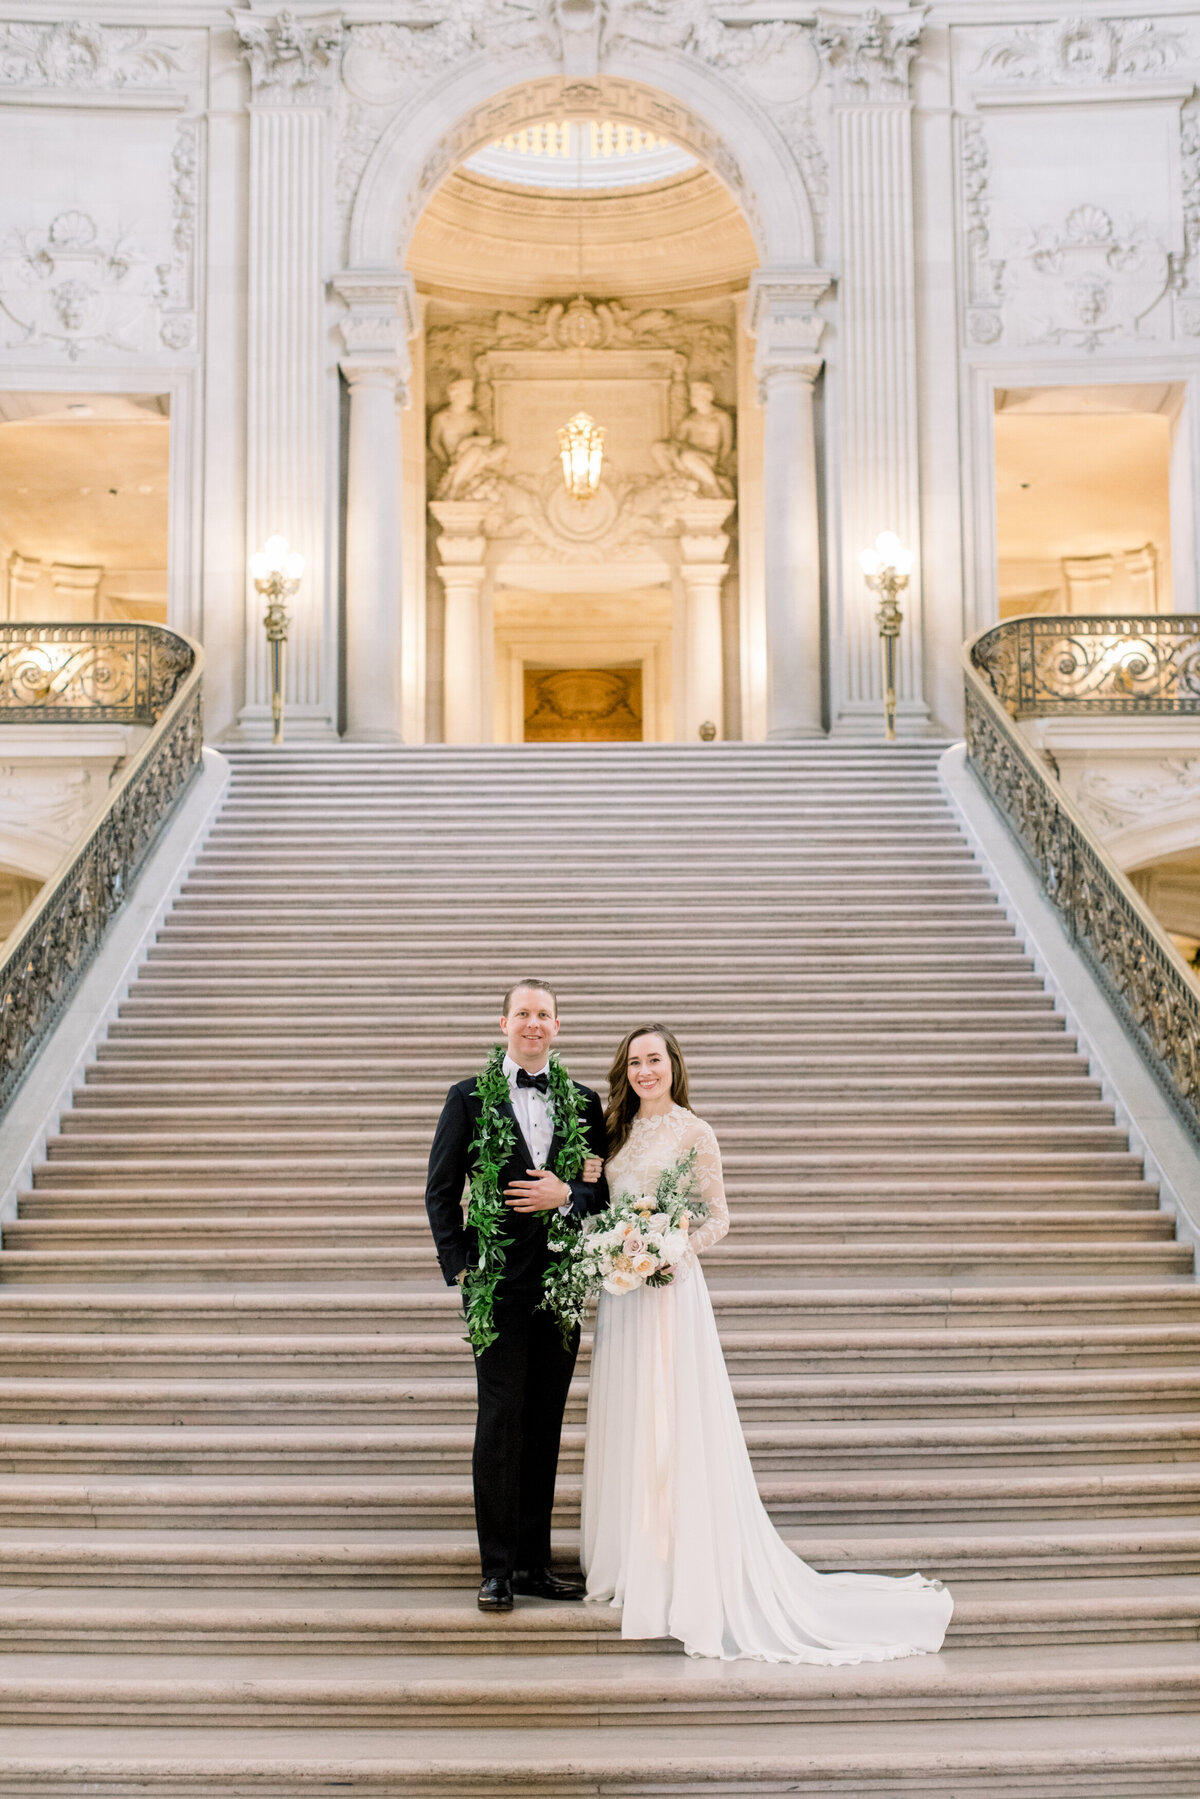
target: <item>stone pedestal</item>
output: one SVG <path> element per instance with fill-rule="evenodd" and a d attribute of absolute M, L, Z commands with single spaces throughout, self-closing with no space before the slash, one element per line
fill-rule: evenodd
<path fill-rule="evenodd" d="M 722 529 L 733 509 L 734 499 L 696 500 L 681 510 L 680 573 L 686 596 L 686 688 L 683 705 L 683 742 L 701 742 L 701 726 L 714 725 L 717 739 L 725 736 L 721 589 L 729 566 L 724 560 L 730 539 Z"/>
<path fill-rule="evenodd" d="M 481 597 L 486 574 L 485 561 L 487 542 L 481 526 L 488 507 L 484 503 L 465 501 L 430 502 L 430 511 L 441 529 L 438 545 L 440 578 L 445 592 L 443 726 L 446 743 L 478 743 L 486 741 L 484 694 L 485 651 Z"/>
<path fill-rule="evenodd" d="M 764 579 L 767 642 L 767 736 L 775 740 L 818 735 L 824 730 L 820 539 L 812 390 L 823 363 L 816 350 L 824 326 L 814 307 L 830 283 L 821 271 L 760 271 L 751 280 L 749 326 L 756 339 L 755 372 L 764 413 L 763 449 Z"/>

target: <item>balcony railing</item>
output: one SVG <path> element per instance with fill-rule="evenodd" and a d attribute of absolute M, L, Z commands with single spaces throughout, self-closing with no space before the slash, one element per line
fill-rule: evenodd
<path fill-rule="evenodd" d="M 198 644 L 160 626 L 146 624 L 0 625 L 0 723 L 124 723 L 150 725 L 149 735 L 116 773 L 104 809 L 95 817 L 86 838 L 69 852 L 0 952 L 0 1108 L 6 1105 L 66 1006 L 167 821 L 201 764 L 203 652 Z"/>
<path fill-rule="evenodd" d="M 1177 715 L 1200 712 L 1200 618 L 1182 613 L 1147 616 L 1028 616 L 1012 619 L 978 636 L 971 646 L 972 663 L 1010 714 L 1017 718 L 1056 715 Z"/>
<path fill-rule="evenodd" d="M 964 650 L 967 752 L 970 762 L 1039 876 L 1075 945 L 1093 970 L 1182 1119 L 1200 1140 L 1200 986 L 1166 934 L 1014 720 L 1049 715 L 1194 715 L 1200 718 L 1200 615 L 1169 614 L 1149 617 L 1023 617 L 1004 622 L 972 639 Z"/>

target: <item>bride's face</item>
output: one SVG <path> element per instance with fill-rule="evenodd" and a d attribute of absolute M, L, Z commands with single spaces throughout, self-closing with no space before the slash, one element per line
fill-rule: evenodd
<path fill-rule="evenodd" d="M 666 1045 L 661 1037 L 655 1034 L 647 1034 L 635 1038 L 630 1047 L 627 1063 L 627 1073 L 630 1086 L 642 1101 L 667 1099 L 671 1095 L 673 1080 L 672 1068 Z"/>

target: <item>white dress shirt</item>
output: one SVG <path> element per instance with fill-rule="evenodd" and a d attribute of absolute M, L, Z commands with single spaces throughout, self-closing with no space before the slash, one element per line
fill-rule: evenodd
<path fill-rule="evenodd" d="M 553 1111 L 548 1092 L 544 1094 L 536 1088 L 518 1085 L 519 1066 L 506 1054 L 503 1064 L 515 1116 L 532 1156 L 534 1165 L 540 1169 L 546 1166 L 553 1139 Z M 550 1072 L 548 1059 L 543 1070 L 534 1072 Z"/>
<path fill-rule="evenodd" d="M 534 1165 L 540 1169 L 546 1166 L 553 1140 L 554 1128 L 553 1108 L 548 1093 L 544 1094 L 536 1088 L 518 1085 L 519 1066 L 506 1054 L 503 1063 L 503 1070 L 507 1079 L 515 1117 L 531 1153 Z M 569 1198 L 558 1209 L 564 1216 L 572 1211 L 572 1203 Z M 549 1073 L 549 1059 L 543 1069 L 532 1073 Z"/>

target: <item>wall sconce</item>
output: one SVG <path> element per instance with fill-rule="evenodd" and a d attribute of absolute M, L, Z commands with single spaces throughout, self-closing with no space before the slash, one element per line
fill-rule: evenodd
<path fill-rule="evenodd" d="M 278 746 L 283 740 L 282 652 L 291 623 L 285 604 L 297 591 L 305 569 L 305 558 L 301 553 L 289 550 L 286 539 L 278 534 L 269 537 L 263 549 L 250 557 L 249 570 L 257 592 L 266 598 L 267 606 L 263 621 L 271 652 L 272 682 L 272 743 Z"/>
<path fill-rule="evenodd" d="M 895 741 L 896 683 L 896 650 L 903 617 L 896 597 L 907 588 L 915 560 L 915 553 L 903 547 L 895 533 L 885 530 L 877 537 L 874 547 L 860 552 L 860 564 L 870 590 L 879 595 L 880 604 L 876 619 L 881 641 L 884 685 L 885 733 L 887 741 Z"/>

